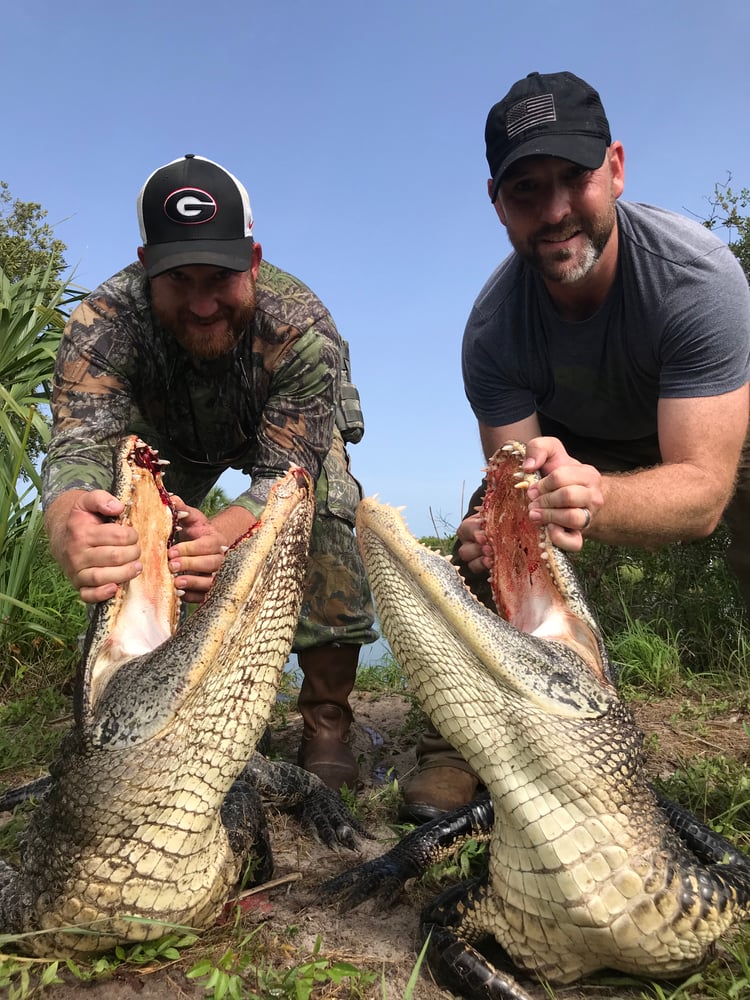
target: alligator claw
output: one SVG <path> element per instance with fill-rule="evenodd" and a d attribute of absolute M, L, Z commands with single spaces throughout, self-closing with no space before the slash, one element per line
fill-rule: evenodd
<path fill-rule="evenodd" d="M 413 872 L 404 873 L 397 865 L 390 863 L 385 856 L 362 864 L 326 881 L 318 889 L 318 899 L 333 904 L 339 912 L 347 912 L 356 908 L 371 898 L 385 908 L 391 908 L 397 901 L 404 889 L 406 882 Z"/>
<path fill-rule="evenodd" d="M 321 783 L 321 787 L 309 793 L 300 804 L 297 811 L 300 819 L 305 826 L 311 829 L 316 838 L 328 847 L 334 849 L 341 847 L 351 850 L 356 850 L 357 836 L 372 839 L 372 835 L 367 832 L 350 813 L 340 796 Z"/>

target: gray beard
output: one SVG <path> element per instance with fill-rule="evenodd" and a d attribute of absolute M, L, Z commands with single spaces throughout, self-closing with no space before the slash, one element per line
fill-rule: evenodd
<path fill-rule="evenodd" d="M 598 248 L 591 239 L 587 238 L 586 244 L 577 266 L 561 274 L 553 270 L 548 261 L 537 261 L 534 266 L 549 280 L 555 281 L 561 284 L 573 284 L 585 278 L 600 258 L 604 247 Z M 572 256 L 571 251 L 563 251 L 559 261 L 564 261 Z"/>
<path fill-rule="evenodd" d="M 536 235 L 536 239 L 553 236 L 561 236 L 573 228 L 580 230 L 586 238 L 585 246 L 576 266 L 561 273 L 558 265 L 573 258 L 573 250 L 562 250 L 552 259 L 542 257 L 533 247 L 519 246 L 511 240 L 516 251 L 527 264 L 549 281 L 567 285 L 577 283 L 587 276 L 601 257 L 614 229 L 616 222 L 616 214 L 613 206 L 611 214 L 587 227 L 577 224 L 579 220 L 573 220 L 576 226 L 550 227 Z"/>

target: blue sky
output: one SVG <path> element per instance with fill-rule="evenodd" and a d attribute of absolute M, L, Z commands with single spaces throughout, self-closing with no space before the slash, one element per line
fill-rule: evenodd
<path fill-rule="evenodd" d="M 614 135 L 626 146 L 626 198 L 704 215 L 715 184 L 732 174 L 735 188 L 750 185 L 750 87 L 746 70 L 750 17 L 746 0 L 632 0 L 627 4 L 539 0 L 534 4 L 465 0 L 382 0 L 377 4 L 320 0 L 214 1 L 131 0 L 126 4 L 26 1 L 3 12 L 4 151 L 0 172 L 15 197 L 42 203 L 63 242 L 77 282 L 90 289 L 133 259 L 139 240 L 134 200 L 149 172 L 188 151 L 219 161 L 243 180 L 249 191 L 264 257 L 306 281 L 325 302 L 351 346 L 354 377 L 361 391 L 367 425 L 365 439 L 351 451 L 354 471 L 368 493 L 405 509 L 409 525 L 417 536 L 452 530 L 483 466 L 476 425 L 463 393 L 459 364 L 461 336 L 473 300 L 491 271 L 510 249 L 487 196 L 483 130 L 488 109 L 527 72 L 574 71 L 600 90 Z M 236 474 L 221 483 L 231 495 L 243 489 Z"/>

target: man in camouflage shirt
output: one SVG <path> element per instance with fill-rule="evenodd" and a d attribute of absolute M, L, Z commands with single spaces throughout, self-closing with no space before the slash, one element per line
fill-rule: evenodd
<path fill-rule="evenodd" d="M 168 552 L 176 588 L 186 602 L 201 601 L 228 545 L 260 517 L 272 483 L 293 464 L 306 468 L 316 480 L 317 511 L 311 539 L 308 575 L 295 644 L 304 678 L 298 703 L 304 720 L 300 762 L 334 788 L 356 785 L 358 767 L 348 742 L 352 716 L 348 698 L 354 684 L 360 645 L 375 640 L 370 592 L 352 531 L 361 489 L 350 473 L 345 441 L 358 442 L 364 430 L 356 391 L 348 377 L 348 350 L 322 302 L 300 281 L 261 259 L 261 246 L 252 239 L 252 215 L 246 190 L 227 170 L 209 160 L 189 154 L 153 172 L 139 195 L 138 209 L 142 240 L 138 260 L 102 284 L 73 313 L 59 349 L 54 377 L 52 438 L 43 468 L 43 505 L 52 552 L 85 602 L 103 601 L 142 570 L 136 530 L 112 522 L 123 508 L 111 494 L 114 448 L 123 434 L 137 433 L 170 462 L 166 482 L 183 508 L 181 541 Z M 222 473 L 231 466 L 249 475 L 249 488 L 210 520 L 197 509 Z"/>

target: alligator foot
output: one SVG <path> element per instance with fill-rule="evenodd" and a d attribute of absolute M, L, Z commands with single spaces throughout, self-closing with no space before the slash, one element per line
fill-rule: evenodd
<path fill-rule="evenodd" d="M 394 904 L 410 878 L 418 877 L 431 865 L 451 855 L 458 843 L 470 838 L 483 842 L 489 840 L 493 819 L 493 808 L 489 796 L 484 794 L 465 806 L 419 827 L 381 856 L 355 867 L 324 883 L 319 890 L 320 897 L 335 904 L 341 912 L 353 909 L 369 899 L 375 899 L 380 906 L 390 906 Z"/>
<path fill-rule="evenodd" d="M 355 851 L 357 836 L 372 840 L 371 836 L 349 811 L 339 793 L 332 791 L 315 775 L 295 765 L 278 761 L 269 761 L 256 752 L 250 759 L 241 776 L 243 780 L 255 786 L 266 801 L 294 811 L 304 826 L 310 830 L 317 839 L 330 848 L 343 847 Z"/>
<path fill-rule="evenodd" d="M 529 993 L 521 987 L 515 978 L 490 962 L 470 941 L 456 930 L 461 925 L 470 925 L 472 908 L 483 905 L 489 891 L 486 877 L 459 884 L 446 891 L 424 908 L 421 919 L 420 936 L 426 944 L 426 961 L 439 986 L 466 1000 L 531 1000 Z M 496 942 L 489 941 L 497 962 L 513 967 L 513 962 Z"/>

